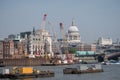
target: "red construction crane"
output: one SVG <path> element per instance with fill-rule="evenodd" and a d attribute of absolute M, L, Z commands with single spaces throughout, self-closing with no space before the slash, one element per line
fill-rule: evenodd
<path fill-rule="evenodd" d="M 67 54 L 67 47 L 66 40 L 65 36 L 64 31 L 63 23 L 59 23 L 60 27 L 60 29 L 62 40 L 63 52 L 65 54 Z"/>
<path fill-rule="evenodd" d="M 62 40 L 65 41 L 65 37 L 64 30 L 63 23 L 58 24 L 60 25 L 60 29 Z"/>
<path fill-rule="evenodd" d="M 45 29 L 46 21 L 47 14 L 44 14 L 43 20 L 41 26 L 43 30 Z"/>
<path fill-rule="evenodd" d="M 60 30 L 62 37 L 63 50 L 63 53 L 65 53 L 67 62 L 68 62 L 69 64 L 72 59 L 72 55 L 70 53 L 69 55 L 68 49 L 67 40 L 64 33 L 64 28 L 62 23 L 60 23 Z"/>

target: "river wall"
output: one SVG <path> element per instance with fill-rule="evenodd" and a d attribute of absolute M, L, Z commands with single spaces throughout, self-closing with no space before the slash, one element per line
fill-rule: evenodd
<path fill-rule="evenodd" d="M 3 64 L 3 65 L 8 66 L 39 66 L 44 63 L 46 62 L 44 58 L 34 58 L 28 59 L 30 58 L 27 58 L 23 59 L 0 59 L 1 62 L 2 60 Z"/>

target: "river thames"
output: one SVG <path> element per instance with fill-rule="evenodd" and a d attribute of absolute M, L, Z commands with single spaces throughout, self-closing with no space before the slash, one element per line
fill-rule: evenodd
<path fill-rule="evenodd" d="M 104 70 L 104 72 L 99 73 L 95 73 L 81 74 L 63 74 L 63 69 L 67 67 L 76 67 L 80 64 L 76 64 L 74 65 L 70 65 L 56 66 L 35 66 L 34 68 L 42 70 L 50 70 L 55 72 L 55 76 L 54 77 L 40 78 L 34 78 L 22 79 L 22 80 L 115 80 L 120 80 L 120 65 L 102 65 L 102 66 Z M 1 80 L 12 80 L 10 79 L 0 79 Z M 20 78 L 16 80 L 21 80 Z M 8 68 L 12 68 L 10 67 L 5 67 Z"/>

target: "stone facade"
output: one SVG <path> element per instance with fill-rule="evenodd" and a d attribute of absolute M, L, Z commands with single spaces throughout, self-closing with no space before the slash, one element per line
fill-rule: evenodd
<path fill-rule="evenodd" d="M 30 54 L 31 57 L 40 56 L 44 56 L 45 52 L 46 52 L 51 55 L 53 54 L 52 51 L 52 43 L 50 42 L 52 42 L 51 38 L 49 34 L 46 30 L 41 30 L 43 29 L 39 30 L 38 32 L 38 29 L 36 33 L 34 29 L 33 32 L 34 33 L 30 35 L 28 41 L 29 50 Z"/>
<path fill-rule="evenodd" d="M 72 25 L 68 28 L 68 32 L 66 34 L 66 38 L 69 44 L 80 43 L 80 35 L 78 27 L 74 24 L 74 21 L 72 21 Z"/>
<path fill-rule="evenodd" d="M 112 39 L 111 38 L 105 39 L 101 37 L 98 39 L 98 44 L 101 45 L 112 45 Z"/>

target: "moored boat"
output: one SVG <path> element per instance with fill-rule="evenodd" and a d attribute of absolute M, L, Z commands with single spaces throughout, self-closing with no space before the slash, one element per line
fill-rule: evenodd
<path fill-rule="evenodd" d="M 3 69 L 3 71 L 4 72 L 0 73 L 0 78 L 8 78 L 17 79 L 28 78 L 32 78 L 45 77 L 54 77 L 54 72 L 47 70 L 49 71 L 41 71 L 34 69 L 31 67 L 24 67 L 22 68 L 13 68 L 12 72 L 11 70 L 11 73 L 9 69 Z"/>
<path fill-rule="evenodd" d="M 77 74 L 88 73 L 92 73 L 103 72 L 103 70 L 100 64 L 95 64 L 97 65 L 81 65 L 77 68 L 67 68 L 63 69 L 63 73 L 66 74 Z"/>
<path fill-rule="evenodd" d="M 0 67 L 5 67 L 5 65 L 0 65 Z"/>
<path fill-rule="evenodd" d="M 41 64 L 41 66 L 55 66 L 68 65 L 72 65 L 74 63 L 64 63 L 58 64 L 54 63 L 56 64 L 52 63 L 48 63 L 44 64 Z"/>

